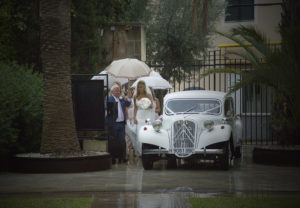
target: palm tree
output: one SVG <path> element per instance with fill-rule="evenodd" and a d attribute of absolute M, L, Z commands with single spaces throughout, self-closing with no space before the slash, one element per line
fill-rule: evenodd
<path fill-rule="evenodd" d="M 71 55 L 70 57 L 71 36 L 70 0 L 40 0 L 40 27 L 41 55 L 43 72 L 44 86 L 44 113 L 42 139 L 40 151 L 42 153 L 73 153 L 80 150 L 79 143 L 77 139 L 72 105 L 71 92 L 71 83 L 70 79 L 71 69 Z"/>
<path fill-rule="evenodd" d="M 232 54 L 247 60 L 251 65 L 252 70 L 248 71 L 237 71 L 230 68 L 220 69 L 216 69 L 206 72 L 201 76 L 206 76 L 212 73 L 221 72 L 238 74 L 242 77 L 242 81 L 237 83 L 231 88 L 230 93 L 247 86 L 251 86 L 256 83 L 261 85 L 271 87 L 277 107 L 277 112 L 272 112 L 276 114 L 276 118 L 272 121 L 277 123 L 277 127 L 281 129 L 280 135 L 280 139 L 284 139 L 284 143 L 299 143 L 300 140 L 295 140 L 296 138 L 300 138 L 300 131 L 298 127 L 300 126 L 300 98 L 299 94 L 300 90 L 300 52 L 299 54 L 300 44 L 299 38 L 300 36 L 300 28 L 295 28 L 289 31 L 285 31 L 281 34 L 285 44 L 283 49 L 272 49 L 268 44 L 267 38 L 261 33 L 253 27 L 240 26 L 232 29 L 228 34 L 217 32 L 217 33 L 239 44 L 242 48 L 244 52 L 229 52 Z M 248 47 L 250 43 L 252 47 Z"/>
<path fill-rule="evenodd" d="M 205 37 L 207 33 L 208 15 L 209 8 L 209 4 L 212 2 L 207 0 L 202 0 L 201 20 L 201 28 L 202 34 L 201 32 L 202 37 Z M 193 16 L 193 31 L 195 32 L 197 28 L 198 19 L 198 15 L 200 6 L 200 0 L 193 0 L 193 12 L 192 10 Z"/>

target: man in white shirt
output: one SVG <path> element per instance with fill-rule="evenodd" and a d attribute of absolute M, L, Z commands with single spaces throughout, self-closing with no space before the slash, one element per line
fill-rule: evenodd
<path fill-rule="evenodd" d="M 117 85 L 113 85 L 111 89 L 111 94 L 108 98 L 107 109 L 109 112 L 106 118 L 106 122 L 108 126 L 108 131 L 110 136 L 109 141 L 108 148 L 110 153 L 112 157 L 112 163 L 114 164 L 115 163 L 117 158 L 119 159 L 119 162 L 125 162 L 126 160 L 126 149 L 125 132 L 126 116 L 126 112 L 125 108 L 129 106 L 130 106 L 131 102 L 123 97 L 120 97 L 120 87 Z M 108 106 L 111 106 L 109 110 Z"/>

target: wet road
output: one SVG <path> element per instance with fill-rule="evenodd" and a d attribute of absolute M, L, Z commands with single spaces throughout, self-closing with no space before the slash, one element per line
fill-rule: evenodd
<path fill-rule="evenodd" d="M 97 207 L 100 203 L 102 207 L 189 207 L 187 198 L 192 196 L 197 197 L 234 194 L 253 195 L 277 195 L 287 194 L 300 195 L 300 167 L 284 167 L 260 165 L 252 163 L 251 157 L 244 154 L 243 158 L 235 161 L 234 167 L 227 171 L 223 171 L 214 166 L 208 165 L 204 165 L 196 167 L 190 167 L 183 164 L 175 169 L 167 169 L 165 161 L 155 163 L 153 170 L 147 171 L 143 170 L 140 160 L 132 160 L 127 164 L 121 164 L 113 165 L 111 170 L 95 172 L 67 174 L 30 174 L 8 173 L 0 173 L 0 197 L 22 195 L 45 196 L 93 196 L 92 207 Z"/>

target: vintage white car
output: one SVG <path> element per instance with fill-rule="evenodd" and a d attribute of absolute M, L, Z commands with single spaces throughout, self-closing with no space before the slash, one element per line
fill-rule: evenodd
<path fill-rule="evenodd" d="M 221 169 L 228 170 L 234 157 L 241 157 L 242 124 L 240 118 L 234 114 L 234 107 L 233 98 L 222 92 L 199 90 L 193 91 L 184 91 L 167 94 L 164 98 L 164 103 L 163 114 L 160 119 L 146 125 L 141 128 L 138 133 L 138 142 L 141 149 L 142 161 L 144 169 L 148 170 L 153 168 L 153 162 L 162 159 L 167 159 L 170 164 L 176 165 L 177 159 L 182 159 L 187 162 L 211 161 L 220 165 Z"/>

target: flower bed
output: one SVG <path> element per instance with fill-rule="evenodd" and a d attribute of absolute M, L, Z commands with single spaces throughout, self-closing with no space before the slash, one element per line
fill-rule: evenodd
<path fill-rule="evenodd" d="M 32 173 L 60 173 L 81 172 L 96 171 L 110 169 L 111 167 L 111 158 L 110 154 L 106 153 L 98 153 L 86 153 L 79 155 L 74 156 L 52 155 L 42 155 L 38 153 L 32 153 L 16 155 L 15 157 L 11 159 L 10 170 L 15 172 Z"/>

